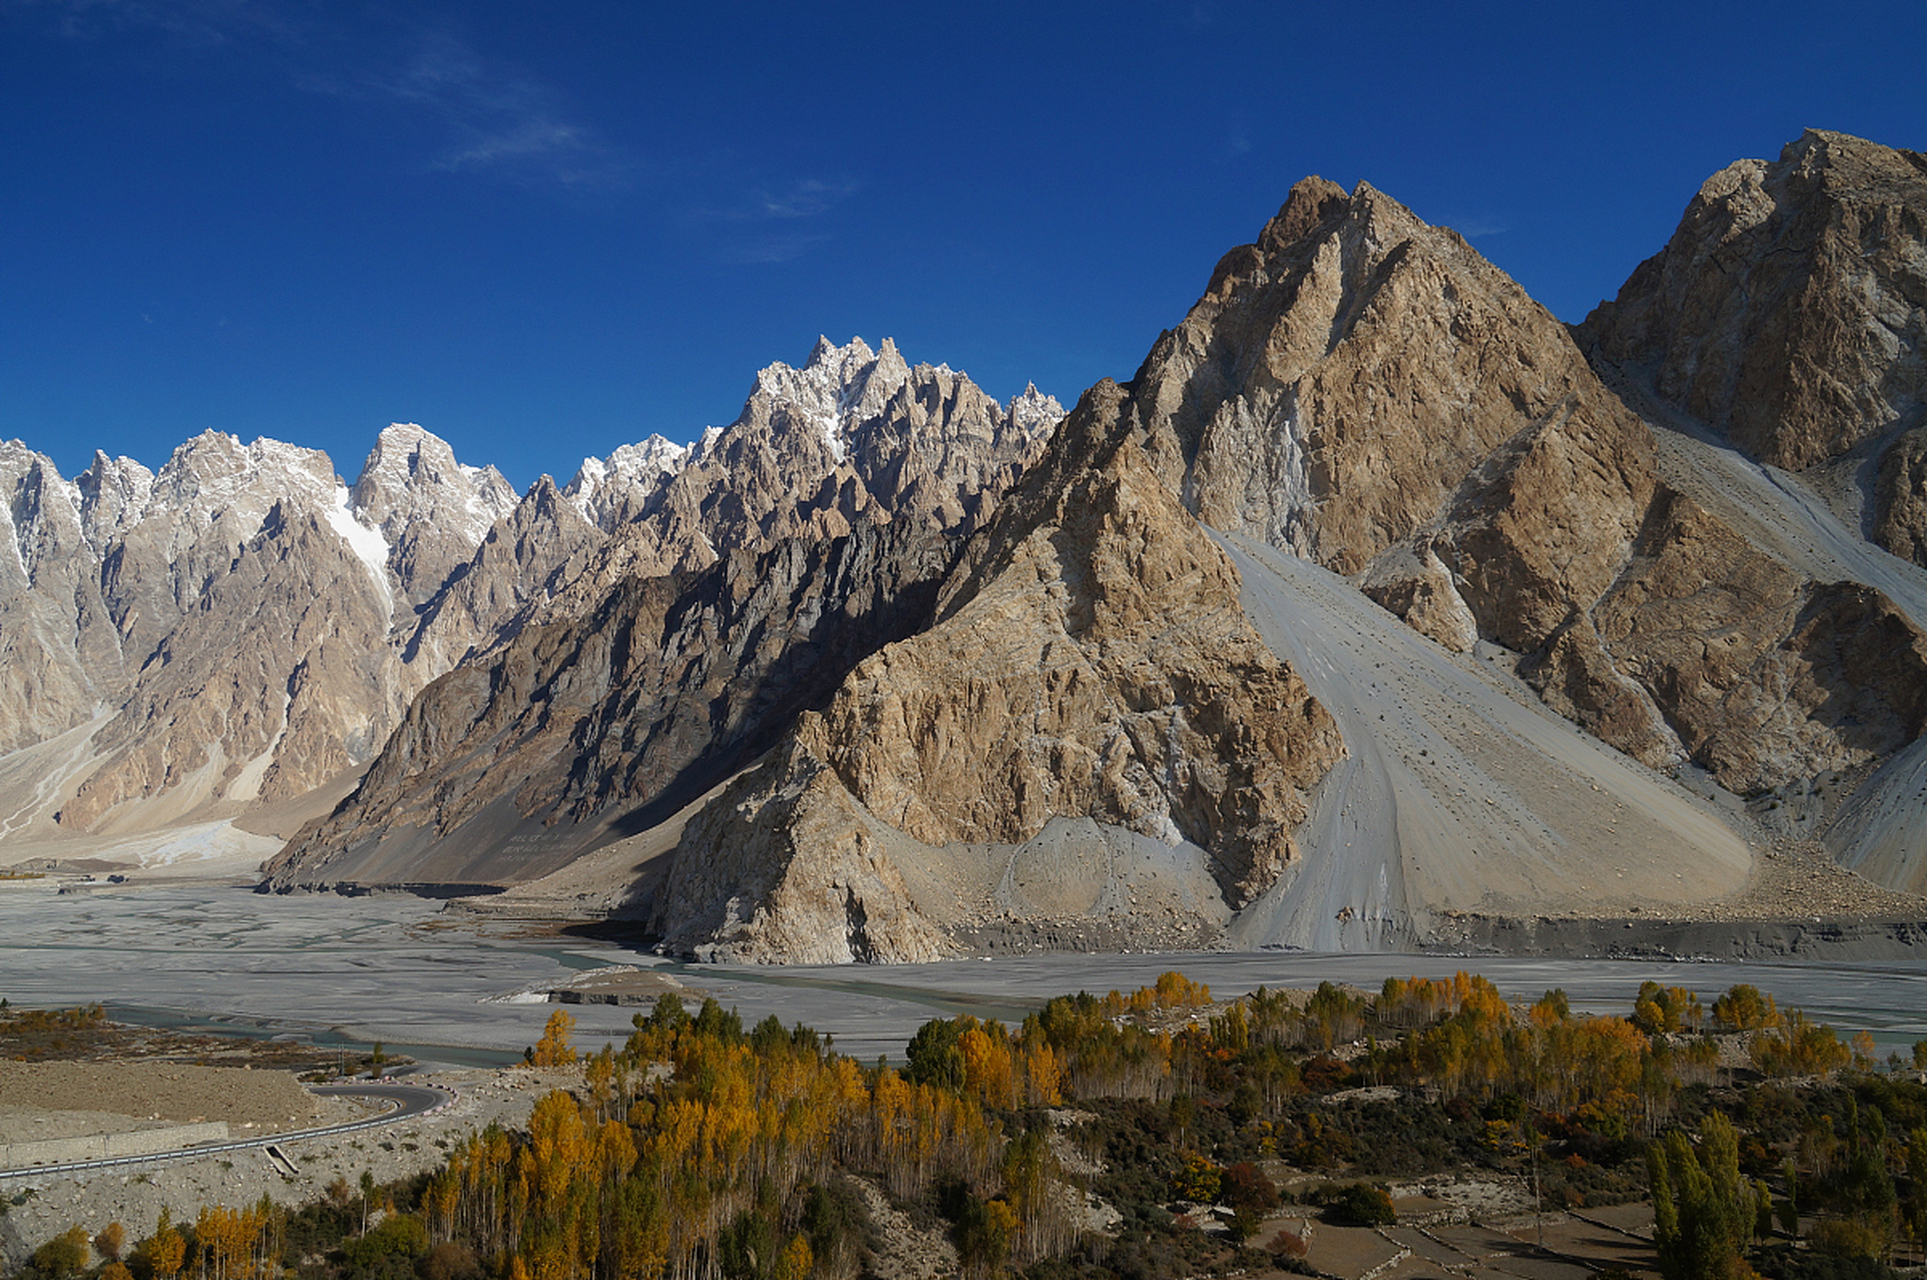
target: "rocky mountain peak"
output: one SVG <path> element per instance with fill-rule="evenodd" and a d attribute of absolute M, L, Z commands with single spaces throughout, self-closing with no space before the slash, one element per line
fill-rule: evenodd
<path fill-rule="evenodd" d="M 449 443 L 418 425 L 396 423 L 383 428 L 336 520 L 340 532 L 366 557 L 392 571 L 410 604 L 419 605 L 433 596 L 459 566 L 464 565 L 495 523 L 514 509 L 518 495 L 494 466 L 476 467 L 458 462 Z M 373 532 L 381 545 L 369 540 L 361 531 Z"/>
<path fill-rule="evenodd" d="M 1313 174 L 1298 181 L 1291 189 L 1283 206 L 1261 234 L 1258 244 L 1263 251 L 1274 251 L 1303 239 L 1327 219 L 1343 217 L 1351 198 L 1340 185 Z"/>
<path fill-rule="evenodd" d="M 412 524 L 429 518 L 472 543 L 478 542 L 489 526 L 513 507 L 518 495 L 494 466 L 476 467 L 459 463 L 449 443 L 415 423 L 394 423 L 381 430 L 351 491 L 355 510 L 393 542 L 404 535 Z"/>
<path fill-rule="evenodd" d="M 1639 368 L 1661 398 L 1722 433 L 1755 458 L 1790 469 L 1805 470 L 1920 423 L 1927 400 L 1927 155 L 1811 128 L 1772 161 L 1740 160 L 1712 176 L 1692 199 L 1666 247 L 1636 270 L 1614 300 L 1600 304 L 1578 330 L 1579 341 L 1602 362 Z"/>
<path fill-rule="evenodd" d="M 1427 225 L 1399 202 L 1363 182 L 1350 193 L 1315 176 L 1299 182 L 1255 243 L 1225 254 L 1192 312 L 1154 348 L 1134 383 L 1139 422 L 1159 466 L 1200 519 L 1219 530 L 1242 531 L 1343 573 L 1353 573 L 1438 514 L 1471 464 L 1575 396 L 1586 410 L 1581 426 L 1623 416 L 1558 322 L 1453 231 Z"/>
<path fill-rule="evenodd" d="M 777 361 L 758 372 L 749 402 L 761 400 L 784 411 L 790 423 L 814 434 L 838 462 L 848 453 L 844 419 L 866 409 L 873 413 L 878 406 L 873 396 L 885 398 L 908 378 L 909 371 L 891 339 L 884 339 L 882 353 L 873 352 L 859 336 L 840 348 L 821 335 L 806 364 L 799 369 Z"/>
<path fill-rule="evenodd" d="M 1024 391 L 1013 397 L 1006 410 L 1008 418 L 1026 436 L 1042 439 L 1067 413 L 1056 397 L 1040 393 L 1033 382 L 1027 382 Z"/>
<path fill-rule="evenodd" d="M 644 441 L 621 445 L 606 458 L 585 458 L 563 492 L 588 522 L 608 530 L 640 513 L 663 483 L 681 469 L 690 452 L 689 448 L 675 443 L 658 434 L 652 434 Z"/>
<path fill-rule="evenodd" d="M 96 450 L 92 463 L 75 479 L 80 492 L 83 527 L 97 552 L 139 518 L 149 502 L 155 479 L 154 473 L 135 460 L 127 457 L 110 458 L 102 451 Z"/>

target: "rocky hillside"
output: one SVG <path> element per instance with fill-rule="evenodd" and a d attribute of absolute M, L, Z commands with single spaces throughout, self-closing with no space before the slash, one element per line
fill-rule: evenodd
<path fill-rule="evenodd" d="M 769 747 L 788 720 L 825 697 L 862 657 L 927 623 L 936 582 L 956 553 L 956 540 L 909 522 L 865 523 L 841 538 L 786 538 L 759 554 L 739 549 L 701 571 L 625 577 L 587 614 L 525 628 L 485 662 L 471 662 L 438 680 L 416 701 L 354 794 L 333 815 L 304 829 L 267 869 L 271 885 L 315 888 L 377 883 L 448 886 L 497 884 L 539 877 L 595 847 L 662 821 Z"/>
<path fill-rule="evenodd" d="M 1315 178 L 1300 184 L 1256 244 L 1226 256 L 1193 312 L 1153 350 L 1137 380 L 1147 450 L 1200 519 L 1360 578 L 1371 597 L 1444 645 L 1463 651 L 1488 640 L 1518 656 L 1520 671 L 1557 711 L 1649 766 L 1696 763 L 1743 796 L 1873 761 L 1921 734 L 1927 633 L 1877 588 L 1822 579 L 1738 531 L 1669 476 L 1652 428 L 1602 383 L 1562 326 L 1453 232 L 1433 228 L 1366 184 L 1349 195 Z M 1905 374 L 1886 368 L 1876 380 L 1898 386 Z"/>
<path fill-rule="evenodd" d="M 1678 433 L 1673 479 L 1692 498 L 1670 503 L 1650 525 L 1633 572 L 1605 609 L 1607 647 L 1653 670 L 1657 701 L 1732 785 L 1805 799 L 1810 825 L 1846 863 L 1889 887 L 1927 892 L 1927 824 L 1920 821 L 1926 596 L 1917 567 L 1927 561 L 1927 155 L 1810 129 L 1774 161 L 1742 160 L 1713 175 L 1689 204 L 1673 238 L 1575 331 L 1601 372 L 1630 400 Z"/>

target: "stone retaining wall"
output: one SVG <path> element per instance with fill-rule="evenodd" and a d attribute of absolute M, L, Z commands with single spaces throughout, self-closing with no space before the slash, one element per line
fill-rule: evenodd
<path fill-rule="evenodd" d="M 7 1144 L 0 1144 L 0 1168 L 13 1169 L 86 1160 L 108 1159 L 151 1154 L 199 1144 L 229 1141 L 229 1129 L 225 1120 L 127 1132 Z"/>

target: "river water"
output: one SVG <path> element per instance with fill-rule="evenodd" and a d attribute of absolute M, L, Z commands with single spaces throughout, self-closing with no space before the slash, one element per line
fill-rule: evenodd
<path fill-rule="evenodd" d="M 1626 1013 L 1642 980 L 1687 987 L 1708 1001 L 1734 983 L 1748 982 L 1847 1034 L 1869 1029 L 1884 1055 L 1927 1037 L 1927 964 L 1712 963 L 1286 952 L 1040 955 L 901 966 L 755 968 L 675 963 L 603 943 L 503 938 L 440 915 L 440 904 L 400 895 L 363 898 L 258 895 L 241 888 L 191 884 L 64 893 L 31 886 L 0 890 L 0 996 L 38 1007 L 103 1001 L 117 1019 L 169 1026 L 211 1026 L 234 1033 L 307 1035 L 323 1043 L 382 1043 L 430 1061 L 464 1065 L 508 1061 L 534 1042 L 553 1006 L 507 999 L 517 992 L 561 983 L 572 972 L 616 963 L 655 967 L 738 1010 L 748 1024 L 772 1014 L 831 1033 L 838 1048 L 862 1058 L 899 1057 L 909 1036 L 927 1019 L 966 1012 L 1013 1022 L 1054 994 L 1136 988 L 1175 968 L 1223 996 L 1268 987 L 1310 987 L 1326 979 L 1376 990 L 1386 976 L 1446 976 L 1461 968 L 1487 975 L 1509 999 L 1533 999 L 1550 987 L 1564 988 L 1575 1011 Z M 626 1037 L 635 1007 L 573 1006 L 579 1047 Z"/>

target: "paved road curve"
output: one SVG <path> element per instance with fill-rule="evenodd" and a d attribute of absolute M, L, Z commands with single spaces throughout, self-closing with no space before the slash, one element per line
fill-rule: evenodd
<path fill-rule="evenodd" d="M 0 1179 L 70 1172 L 203 1156 L 254 1148 L 262 1148 L 367 1129 L 429 1114 L 455 1101 L 453 1092 L 430 1086 L 386 1082 L 314 1087 L 309 1090 L 318 1096 L 371 1098 L 392 1103 L 393 1107 L 381 1115 L 337 1125 L 133 1156 L 30 1166 L 24 1168 L 0 1170 Z"/>

